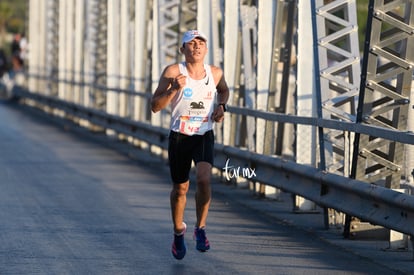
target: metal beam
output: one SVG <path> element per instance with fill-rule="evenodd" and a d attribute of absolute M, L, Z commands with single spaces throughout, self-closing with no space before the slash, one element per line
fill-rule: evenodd
<path fill-rule="evenodd" d="M 318 45 L 319 72 L 320 88 L 320 102 L 317 103 L 322 110 L 322 116 L 330 119 L 355 122 L 357 100 L 358 98 L 358 89 L 360 82 L 360 73 L 358 31 L 356 13 L 356 5 L 355 1 L 345 0 L 329 1 L 326 5 L 325 1 L 319 0 L 316 3 L 315 9 L 317 24 L 317 37 L 313 38 Z M 350 174 L 351 155 L 352 149 L 353 137 L 350 133 L 328 129 L 324 129 L 323 133 L 324 143 L 324 148 L 320 151 L 324 156 L 325 163 L 321 164 L 329 171 L 347 176 Z"/>

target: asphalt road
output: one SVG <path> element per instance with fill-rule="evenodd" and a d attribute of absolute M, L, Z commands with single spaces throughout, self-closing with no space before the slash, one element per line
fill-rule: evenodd
<path fill-rule="evenodd" d="M 196 252 L 190 226 L 195 223 L 194 190 L 189 191 L 186 221 L 190 229 L 185 236 L 188 248 L 187 256 L 180 262 L 171 256 L 172 227 L 170 219 L 169 201 L 170 183 L 166 164 L 143 153 L 136 154 L 137 160 L 130 159 L 123 150 L 117 151 L 102 143 L 100 138 L 91 137 L 71 128 L 58 125 L 10 103 L 0 103 L 0 274 L 308 274 L 402 274 L 366 258 L 323 240 L 313 233 L 258 212 L 233 198 L 238 192 L 214 192 L 208 223 L 207 234 L 211 244 L 211 250 L 205 253 Z M 214 182 L 213 190 L 229 188 L 218 182 Z"/>

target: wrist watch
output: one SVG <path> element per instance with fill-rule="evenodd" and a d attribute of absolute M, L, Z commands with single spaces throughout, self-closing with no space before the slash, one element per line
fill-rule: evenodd
<path fill-rule="evenodd" d="M 226 112 L 227 110 L 227 104 L 223 103 L 219 103 L 221 104 L 218 104 L 218 106 L 222 106 L 223 107 L 223 111 Z"/>

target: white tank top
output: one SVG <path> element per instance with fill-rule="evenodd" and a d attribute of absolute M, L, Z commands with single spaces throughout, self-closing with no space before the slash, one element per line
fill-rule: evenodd
<path fill-rule="evenodd" d="M 179 63 L 179 69 L 181 73 L 187 77 L 187 82 L 184 88 L 176 94 L 171 103 L 172 113 L 170 128 L 172 131 L 179 132 L 186 135 L 202 135 L 213 128 L 213 121 L 211 117 L 214 108 L 214 104 L 216 96 L 216 87 L 210 65 L 204 64 L 206 75 L 202 80 L 195 80 L 189 77 L 185 63 L 184 61 L 183 63 Z"/>

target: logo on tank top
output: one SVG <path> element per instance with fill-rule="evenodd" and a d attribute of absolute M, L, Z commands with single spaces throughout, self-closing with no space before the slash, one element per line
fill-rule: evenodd
<path fill-rule="evenodd" d="M 206 100 L 212 100 L 213 98 L 213 93 L 214 92 L 210 91 L 206 93 L 203 99 Z"/>
<path fill-rule="evenodd" d="M 190 107 L 192 109 L 204 109 L 204 104 L 201 100 L 200 102 L 196 103 L 198 102 L 191 102 Z"/>
<path fill-rule="evenodd" d="M 183 92 L 184 99 L 188 99 L 192 98 L 193 94 L 193 90 L 192 89 L 187 87 L 187 88 L 184 89 Z"/>

